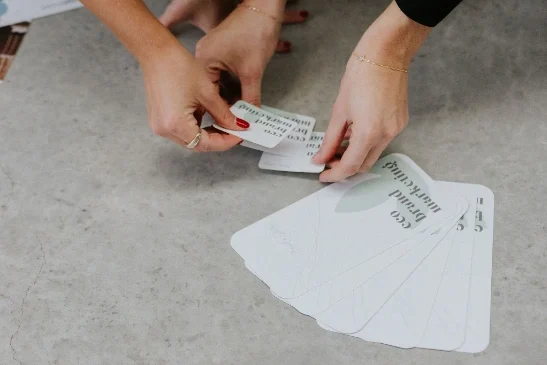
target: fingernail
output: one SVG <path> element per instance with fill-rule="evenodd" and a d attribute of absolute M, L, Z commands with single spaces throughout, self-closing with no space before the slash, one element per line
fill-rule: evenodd
<path fill-rule="evenodd" d="M 299 13 L 301 17 L 306 18 L 309 16 L 309 12 L 305 10 L 304 11 L 300 11 Z"/>
<path fill-rule="evenodd" d="M 250 126 L 250 124 L 246 121 L 242 119 L 238 118 L 236 118 L 236 122 L 237 126 L 242 127 L 240 128 L 248 129 Z"/>
<path fill-rule="evenodd" d="M 284 47 L 289 48 L 289 50 L 292 46 L 292 43 L 288 41 L 284 41 L 283 43 Z"/>

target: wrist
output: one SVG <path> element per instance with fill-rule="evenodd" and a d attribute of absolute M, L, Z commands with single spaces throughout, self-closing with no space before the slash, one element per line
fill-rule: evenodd
<path fill-rule="evenodd" d="M 165 62 L 170 62 L 171 60 L 177 64 L 183 69 L 188 65 L 195 60 L 194 56 L 181 44 L 174 37 L 174 42 L 167 40 L 156 43 L 153 47 L 145 47 L 146 49 L 141 53 L 134 54 L 144 72 L 156 70 L 160 67 L 164 67 Z"/>
<path fill-rule="evenodd" d="M 286 2 L 286 0 L 244 0 L 243 3 L 249 6 L 255 7 L 260 10 L 269 14 L 282 21 L 284 17 L 284 13 Z"/>
<path fill-rule="evenodd" d="M 136 58 L 140 64 L 144 64 L 149 63 L 162 56 L 162 55 L 169 54 L 174 50 L 180 51 L 181 48 L 190 55 L 175 37 L 165 28 L 161 29 L 157 29 L 157 31 L 147 37 L 140 38 L 146 41 L 138 41 L 138 43 L 132 46 L 127 47 Z"/>
<path fill-rule="evenodd" d="M 377 62 L 388 63 L 394 67 L 408 69 L 413 58 L 429 34 L 432 28 L 424 26 L 410 19 L 400 10 L 394 1 L 371 26 L 367 29 L 354 51 L 359 54 L 364 55 Z"/>

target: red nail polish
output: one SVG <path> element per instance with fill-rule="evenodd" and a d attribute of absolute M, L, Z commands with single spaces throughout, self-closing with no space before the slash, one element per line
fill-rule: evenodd
<path fill-rule="evenodd" d="M 237 126 L 242 127 L 240 128 L 248 129 L 250 126 L 250 124 L 246 121 L 242 119 L 238 118 L 236 118 L 236 122 Z"/>
<path fill-rule="evenodd" d="M 301 17 L 306 18 L 309 16 L 309 12 L 305 10 L 304 11 L 300 11 L 299 13 Z"/>
<path fill-rule="evenodd" d="M 284 41 L 283 43 L 284 47 L 289 48 L 289 50 L 292 46 L 292 43 L 288 41 Z"/>

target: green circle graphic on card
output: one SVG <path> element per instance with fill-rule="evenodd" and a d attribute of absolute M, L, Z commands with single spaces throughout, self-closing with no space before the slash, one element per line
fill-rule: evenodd
<path fill-rule="evenodd" d="M 396 199 L 397 209 L 390 214 L 405 228 L 416 228 L 431 212 L 435 213 L 442 210 L 431 197 L 428 184 L 422 175 L 417 171 L 417 167 L 411 166 L 406 160 L 395 154 L 387 156 L 377 162 L 369 172 L 371 178 L 357 184 L 348 190 L 339 201 L 335 209 L 336 213 L 353 213 L 372 209 L 384 203 L 389 199 Z"/>

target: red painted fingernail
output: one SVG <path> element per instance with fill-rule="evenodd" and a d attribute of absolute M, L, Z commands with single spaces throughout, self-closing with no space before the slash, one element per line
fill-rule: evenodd
<path fill-rule="evenodd" d="M 250 124 L 246 121 L 242 119 L 238 118 L 236 118 L 236 122 L 237 126 L 242 127 L 240 128 L 248 129 L 250 126 Z"/>
<path fill-rule="evenodd" d="M 292 46 L 292 43 L 288 41 L 284 41 L 283 43 L 284 47 L 289 48 L 289 50 Z"/>
<path fill-rule="evenodd" d="M 309 16 L 309 12 L 305 10 L 304 11 L 300 11 L 299 13 L 301 17 L 306 18 Z"/>

